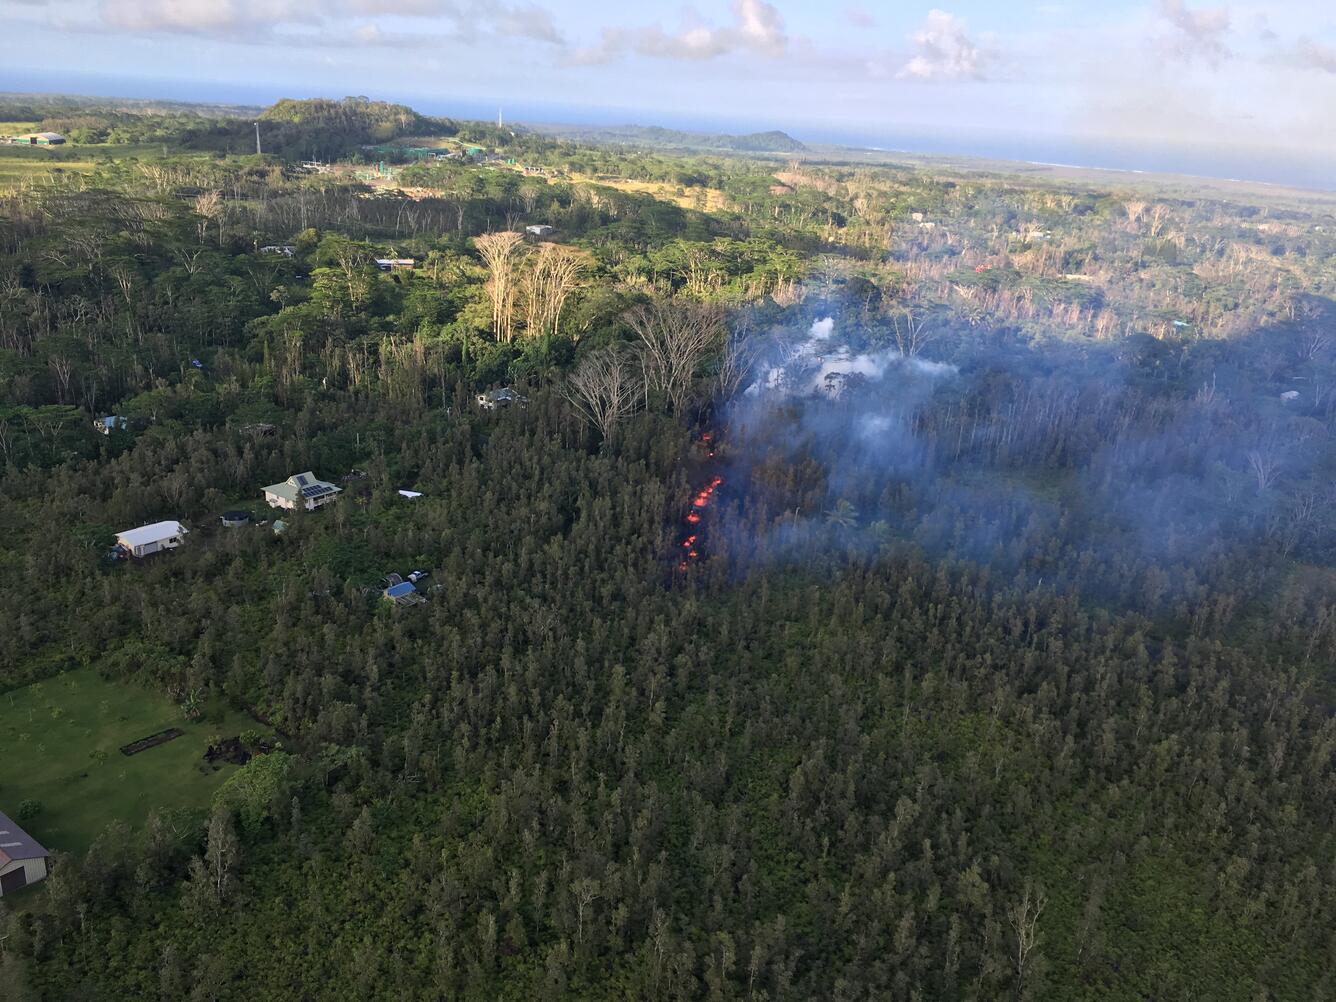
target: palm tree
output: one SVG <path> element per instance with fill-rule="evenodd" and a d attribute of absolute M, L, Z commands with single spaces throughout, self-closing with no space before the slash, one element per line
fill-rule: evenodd
<path fill-rule="evenodd" d="M 858 519 L 858 511 L 847 499 L 839 499 L 831 510 L 826 512 L 826 519 L 829 524 L 842 528 L 849 528 L 855 525 Z"/>

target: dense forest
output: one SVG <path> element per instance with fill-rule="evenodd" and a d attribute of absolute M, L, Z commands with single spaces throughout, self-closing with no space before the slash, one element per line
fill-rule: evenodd
<path fill-rule="evenodd" d="M 1294 1002 L 1336 998 L 1336 204 L 1294 197 L 1130 192 L 975 172 L 597 146 L 423 119 L 408 109 L 356 100 L 278 104 L 260 118 L 286 139 L 264 156 L 232 156 L 183 127 L 166 156 L 122 156 L 13 187 L 0 201 L 0 569 L 0 697 L 81 668 L 181 703 L 222 702 L 274 737 L 215 794 L 210 811 L 160 810 L 134 828 L 114 816 L 86 854 L 56 850 L 45 882 L 0 905 L 0 996 L 6 999 L 1185 999 Z M 477 134 L 487 156 L 409 165 L 391 180 L 295 169 L 311 149 Z M 241 507 L 266 517 L 260 490 L 304 469 L 344 486 L 335 504 L 283 514 L 287 530 L 221 528 L 218 514 Z M 139 561 L 107 559 L 116 531 L 170 517 L 192 528 L 185 546 Z M 382 578 L 415 567 L 430 571 L 416 606 L 385 601 Z M 523 403 L 489 411 L 477 394 L 514 386 Z"/>

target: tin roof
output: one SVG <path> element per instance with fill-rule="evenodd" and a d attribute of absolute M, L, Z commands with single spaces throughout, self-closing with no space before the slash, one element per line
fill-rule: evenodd
<path fill-rule="evenodd" d="M 117 541 L 126 546 L 133 547 L 161 541 L 185 534 L 187 531 L 179 521 L 169 520 L 142 526 L 117 533 Z"/>
<path fill-rule="evenodd" d="M 13 861 L 48 857 L 49 853 L 34 839 L 2 812 L 0 812 L 0 867 Z"/>

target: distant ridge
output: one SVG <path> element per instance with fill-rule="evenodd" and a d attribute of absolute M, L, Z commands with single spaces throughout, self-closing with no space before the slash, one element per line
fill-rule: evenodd
<path fill-rule="evenodd" d="M 782 131 L 775 130 L 739 135 L 700 133 L 658 127 L 627 124 L 616 126 L 534 126 L 536 131 L 552 133 L 565 137 L 595 142 L 683 149 L 722 150 L 741 152 L 776 152 L 789 153 L 806 151 L 807 146 Z"/>

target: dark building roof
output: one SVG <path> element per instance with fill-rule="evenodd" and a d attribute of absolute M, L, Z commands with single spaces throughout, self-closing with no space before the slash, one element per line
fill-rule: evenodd
<path fill-rule="evenodd" d="M 0 812 L 0 866 L 4 866 L 14 861 L 43 858 L 49 855 L 47 851 L 4 813 Z"/>

